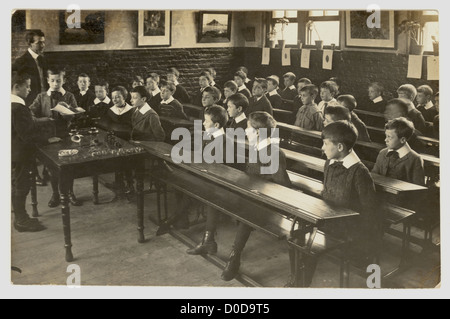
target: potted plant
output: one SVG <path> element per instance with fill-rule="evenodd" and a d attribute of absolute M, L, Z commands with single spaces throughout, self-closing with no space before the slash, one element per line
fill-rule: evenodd
<path fill-rule="evenodd" d="M 268 42 L 268 46 L 271 48 L 275 48 L 276 42 L 276 38 L 277 32 L 274 26 L 273 26 L 270 32 L 268 32 L 267 36 Z"/>
<path fill-rule="evenodd" d="M 407 52 L 414 55 L 422 55 L 423 53 L 424 47 L 422 43 L 419 43 L 419 35 L 421 31 L 421 25 L 419 22 L 410 20 L 405 20 L 400 23 L 399 28 L 399 32 L 400 34 L 404 33 L 406 36 L 406 41 Z"/>
<path fill-rule="evenodd" d="M 323 50 L 323 40 L 321 40 L 321 38 L 315 26 L 314 21 L 311 21 L 311 20 L 307 22 L 306 27 L 307 28 L 310 39 L 311 40 L 312 35 L 312 31 L 314 30 L 319 40 L 317 40 L 315 41 L 316 47 L 318 50 Z"/>
<path fill-rule="evenodd" d="M 439 42 L 435 36 L 432 36 L 433 46 L 434 55 L 437 56 L 439 55 Z"/>
<path fill-rule="evenodd" d="M 280 48 L 284 49 L 286 45 L 286 41 L 284 37 L 284 35 L 285 27 L 289 24 L 289 20 L 285 17 L 277 20 L 277 24 L 281 24 L 281 31 L 282 39 L 280 40 L 278 40 Z"/>

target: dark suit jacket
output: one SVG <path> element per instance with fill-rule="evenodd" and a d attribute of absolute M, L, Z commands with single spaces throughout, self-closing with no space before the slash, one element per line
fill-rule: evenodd
<path fill-rule="evenodd" d="M 281 96 L 278 94 L 271 96 L 270 96 L 268 92 L 266 95 L 271 104 L 273 108 L 282 109 L 283 105 L 283 102 Z"/>
<path fill-rule="evenodd" d="M 179 85 L 177 85 L 176 88 L 176 90 L 173 96 L 176 99 L 182 103 L 190 103 L 190 97 L 187 91 L 183 86 Z"/>
<path fill-rule="evenodd" d="M 90 89 L 89 88 L 84 96 L 83 97 L 78 89 L 74 94 L 78 106 L 88 111 L 90 106 L 92 106 L 96 97 L 95 93 Z"/>
<path fill-rule="evenodd" d="M 285 100 L 293 101 L 298 94 L 298 91 L 295 89 L 285 88 L 280 94 L 281 98 Z"/>
<path fill-rule="evenodd" d="M 28 51 L 20 57 L 13 63 L 12 67 L 12 71 L 16 71 L 27 74 L 31 77 L 31 91 L 25 101 L 26 105 L 29 106 L 35 99 L 40 92 L 41 94 L 41 82 L 39 73 L 37 65 L 34 59 Z M 46 74 L 48 69 L 47 64 L 45 58 L 41 57 L 40 60 L 41 60 L 44 78 L 46 78 Z M 46 89 L 48 89 L 48 85 L 45 81 L 44 85 Z"/>
<path fill-rule="evenodd" d="M 251 98 L 250 100 L 250 104 L 246 112 L 245 113 L 247 117 L 252 113 L 258 111 L 263 111 L 268 113 L 273 116 L 273 110 L 272 106 L 266 96 L 264 95 L 258 102 L 256 98 L 256 97 Z"/>
<path fill-rule="evenodd" d="M 155 96 L 150 97 L 149 101 L 148 102 L 149 106 L 153 109 L 159 114 L 160 110 L 159 108 L 162 100 L 162 98 L 160 94 L 158 94 Z"/>

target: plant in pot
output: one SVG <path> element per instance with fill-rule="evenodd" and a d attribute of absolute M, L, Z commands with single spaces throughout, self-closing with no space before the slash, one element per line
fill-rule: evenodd
<path fill-rule="evenodd" d="M 321 40 L 321 38 L 315 26 L 314 21 L 311 20 L 307 22 L 306 26 L 309 37 L 311 41 L 309 42 L 312 42 L 312 33 L 314 30 L 316 34 L 318 39 L 320 39 L 315 41 L 316 47 L 319 50 L 323 50 L 323 40 Z"/>
<path fill-rule="evenodd" d="M 399 28 L 399 34 L 406 34 L 406 41 L 407 52 L 414 55 L 422 55 L 424 48 L 423 44 L 418 41 L 421 30 L 421 25 L 419 22 L 410 20 L 405 20 L 400 23 Z"/>
<path fill-rule="evenodd" d="M 275 48 L 276 42 L 277 31 L 276 30 L 274 26 L 273 26 L 270 32 L 267 33 L 268 46 L 271 48 Z"/>
<path fill-rule="evenodd" d="M 284 32 L 286 27 L 289 23 L 289 21 L 286 17 L 277 20 L 277 24 L 281 24 L 281 31 L 282 39 L 280 40 L 278 40 L 280 48 L 284 49 L 286 45 L 286 41 L 284 37 Z"/>
<path fill-rule="evenodd" d="M 439 55 L 439 41 L 438 41 L 436 36 L 432 36 L 432 40 L 433 46 L 434 55 L 437 56 Z"/>

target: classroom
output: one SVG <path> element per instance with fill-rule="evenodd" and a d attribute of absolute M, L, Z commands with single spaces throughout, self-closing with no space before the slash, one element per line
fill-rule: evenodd
<path fill-rule="evenodd" d="M 439 77 L 439 11 L 375 10 L 360 11 L 314 10 L 197 11 L 193 10 L 60 10 L 17 10 L 12 13 L 11 54 L 11 187 L 11 283 L 18 286 L 45 285 L 243 288 L 352 288 L 433 289 L 441 283 Z M 68 269 L 82 272 L 79 277 L 69 276 Z"/>

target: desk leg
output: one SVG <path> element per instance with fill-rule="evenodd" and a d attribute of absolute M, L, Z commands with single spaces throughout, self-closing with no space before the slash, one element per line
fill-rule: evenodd
<path fill-rule="evenodd" d="M 69 184 L 71 183 L 67 182 L 72 179 L 67 177 L 61 174 L 60 177 L 60 188 L 62 208 L 62 214 L 63 226 L 65 245 L 66 254 L 65 258 L 67 262 L 72 262 L 74 259 L 72 252 L 71 231 L 70 211 L 69 200 L 69 188 L 70 190 Z"/>
<path fill-rule="evenodd" d="M 39 213 L 37 208 L 38 204 L 37 199 L 36 177 L 36 174 L 34 170 L 30 171 L 30 180 L 31 186 L 30 191 L 31 195 L 32 215 L 32 217 L 39 217 Z M 36 170 L 37 172 L 37 168 L 35 167 Z"/>
<path fill-rule="evenodd" d="M 137 209 L 138 231 L 138 243 L 145 243 L 144 228 L 144 179 L 145 171 L 144 160 L 138 160 L 136 164 L 136 181 L 137 181 L 136 185 L 137 193 Z"/>
<path fill-rule="evenodd" d="M 93 178 L 93 201 L 94 205 L 98 205 L 99 203 L 99 196 L 98 198 L 99 190 L 99 180 L 98 175 L 94 175 Z"/>

